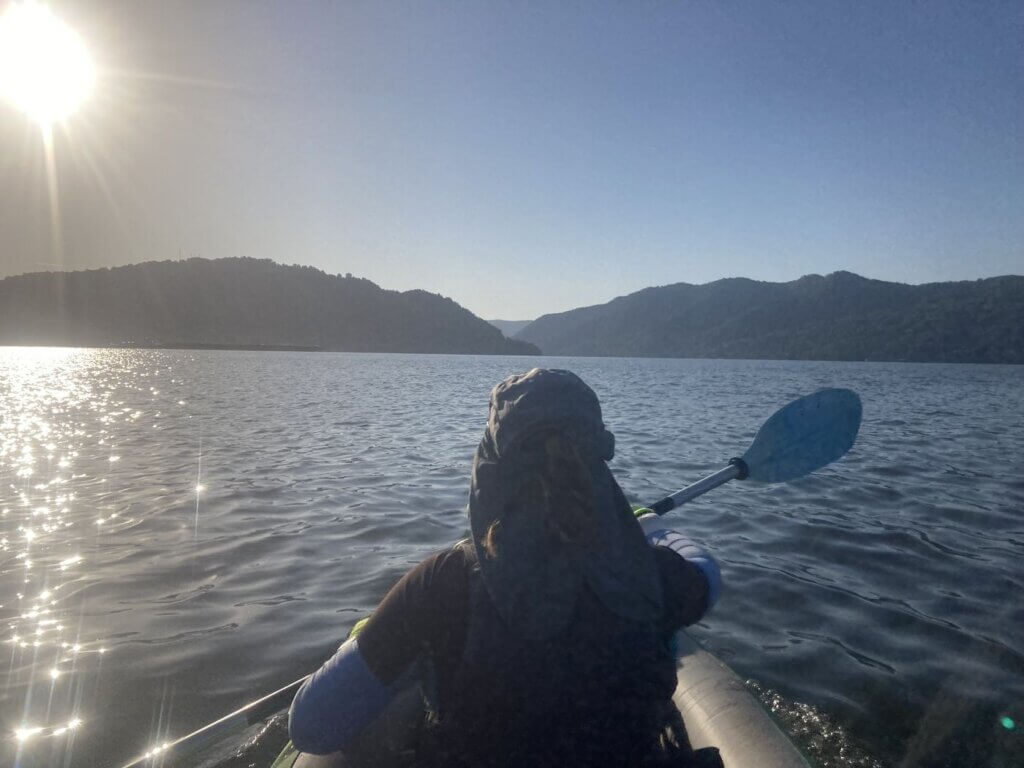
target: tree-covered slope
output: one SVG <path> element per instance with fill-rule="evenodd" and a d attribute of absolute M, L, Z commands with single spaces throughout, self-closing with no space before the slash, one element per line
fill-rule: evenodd
<path fill-rule="evenodd" d="M 236 258 L 215 260 L 198 259 L 144 263 L 115 268 L 63 273 L 33 273 L 0 280 L 0 344 L 26 344 L 87 346 L 134 345 L 173 346 L 206 345 L 252 347 L 313 347 L 328 350 L 498 354 L 538 354 L 538 350 L 527 342 L 507 340 L 500 331 L 447 298 L 417 290 L 404 292 L 385 290 L 365 279 L 329 275 L 315 268 L 279 265 L 268 260 Z"/>
<path fill-rule="evenodd" d="M 540 346 L 546 354 L 628 356 L 1024 363 L 1024 277 L 1010 276 L 967 282 L 935 283 L 915 286 L 866 279 L 846 271 L 825 276 L 810 275 L 788 283 L 766 283 L 736 277 L 702 285 L 678 284 L 646 289 L 604 304 L 541 317 L 515 336 Z"/>

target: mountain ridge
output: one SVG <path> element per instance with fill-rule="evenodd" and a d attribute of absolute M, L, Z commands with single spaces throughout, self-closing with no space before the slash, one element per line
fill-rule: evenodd
<path fill-rule="evenodd" d="M 531 343 L 506 339 L 500 331 L 448 298 L 417 289 L 401 292 L 384 289 L 367 279 L 328 274 L 316 268 L 241 257 L 237 258 L 152 261 L 109 268 L 66 272 L 34 272 L 0 279 L 0 344 L 23 344 L 89 346 L 172 346 L 225 348 L 492 354 L 540 354 Z"/>
<path fill-rule="evenodd" d="M 824 276 L 813 274 L 780 284 L 743 278 L 726 278 L 701 285 L 682 283 L 647 288 L 602 304 L 541 316 L 514 337 L 537 344 L 549 355 L 678 357 L 946 362 L 1024 363 L 1024 277 L 1011 275 L 978 280 L 911 285 L 871 279 L 844 270 Z"/>

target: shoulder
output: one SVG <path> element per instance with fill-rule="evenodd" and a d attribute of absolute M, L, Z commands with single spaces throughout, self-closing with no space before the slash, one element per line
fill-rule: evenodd
<path fill-rule="evenodd" d="M 405 573 L 387 594 L 375 614 L 399 612 L 406 617 L 428 617 L 430 612 L 464 602 L 467 591 L 468 577 L 472 564 L 471 553 L 467 553 L 460 543 L 428 557 Z"/>
<path fill-rule="evenodd" d="M 396 585 L 396 589 L 403 586 L 407 589 L 413 589 L 432 594 L 444 594 L 452 592 L 464 592 L 469 572 L 476 560 L 461 542 L 455 545 L 428 557 L 408 572 Z"/>
<path fill-rule="evenodd" d="M 397 677 L 419 653 L 423 647 L 437 646 L 450 631 L 451 625 L 460 623 L 467 602 L 469 565 L 467 554 L 457 545 L 428 557 L 403 575 L 383 599 L 358 636 L 360 648 L 371 670 L 382 680 L 389 683 Z"/>

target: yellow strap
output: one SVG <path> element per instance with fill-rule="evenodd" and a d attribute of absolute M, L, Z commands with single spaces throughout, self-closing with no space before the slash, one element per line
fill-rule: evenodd
<path fill-rule="evenodd" d="M 272 764 L 270 768 L 292 768 L 301 753 L 295 748 L 291 741 L 288 741 L 284 748 Z"/>

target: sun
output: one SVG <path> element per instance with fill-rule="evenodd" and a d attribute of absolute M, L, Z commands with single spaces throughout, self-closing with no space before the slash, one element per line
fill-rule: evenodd
<path fill-rule="evenodd" d="M 80 37 L 44 5 L 34 0 L 11 3 L 0 17 L 0 96 L 45 130 L 70 116 L 88 97 L 95 81 L 95 70 L 91 57 Z"/>

